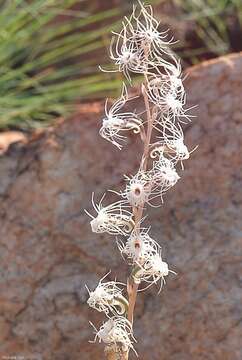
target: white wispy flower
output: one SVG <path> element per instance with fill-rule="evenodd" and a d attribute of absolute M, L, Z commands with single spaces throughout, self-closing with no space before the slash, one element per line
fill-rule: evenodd
<path fill-rule="evenodd" d="M 142 125 L 142 121 L 135 113 L 129 112 L 120 112 L 121 108 L 125 105 L 127 101 L 132 99 L 128 99 L 127 87 L 123 83 L 123 88 L 121 96 L 111 107 L 108 111 L 107 104 L 107 100 L 105 106 L 105 117 L 102 121 L 102 126 L 100 130 L 100 135 L 107 140 L 120 149 L 122 148 L 121 142 L 125 140 L 125 136 L 121 135 L 120 133 L 131 130 L 135 133 L 140 133 Z"/>
<path fill-rule="evenodd" d="M 125 189 L 120 195 L 123 197 L 127 199 L 131 206 L 143 206 L 148 200 L 152 190 L 152 179 L 147 172 L 142 171 L 138 171 L 138 173 L 134 175 L 134 176 L 130 178 L 126 176 L 126 179 L 128 182 Z"/>
<path fill-rule="evenodd" d="M 123 351 L 127 351 L 131 349 L 137 354 L 133 346 L 133 342 L 135 341 L 133 334 L 132 327 L 131 323 L 125 318 L 121 316 L 114 316 L 102 325 L 98 331 L 93 324 L 91 324 L 94 328 L 96 334 L 93 343 L 99 338 L 99 342 L 103 342 L 107 345 L 121 345 Z"/>
<path fill-rule="evenodd" d="M 151 171 L 153 174 L 153 179 L 155 183 L 161 187 L 161 192 L 162 194 L 166 192 L 168 190 L 175 185 L 180 178 L 175 168 L 173 163 L 168 159 L 167 159 L 161 154 L 159 158 L 159 160 L 154 162 L 153 168 Z"/>
<path fill-rule="evenodd" d="M 118 247 L 123 257 L 128 259 L 130 264 L 138 264 L 142 265 L 146 259 L 153 255 L 161 254 L 161 248 L 159 244 L 148 235 L 147 229 L 143 229 L 138 233 L 134 230 L 130 236 L 127 240 L 125 244 L 120 241 L 118 243 Z"/>
<path fill-rule="evenodd" d="M 149 77 L 147 92 L 150 101 L 157 106 L 160 110 L 160 118 L 156 119 L 156 122 L 162 121 L 164 114 L 168 116 L 173 117 L 171 116 L 181 117 L 180 121 L 184 123 L 184 118 L 190 121 L 189 115 L 184 108 L 186 101 L 186 96 L 183 85 L 181 79 L 174 76 L 167 75 L 163 75 L 157 76 L 158 75 L 153 75 Z"/>
<path fill-rule="evenodd" d="M 158 252 L 158 254 L 152 255 L 146 258 L 146 261 L 141 265 L 136 267 L 133 271 L 132 275 L 136 283 L 146 282 L 148 285 L 145 289 L 153 284 L 158 284 L 156 283 L 160 282 L 160 291 L 162 287 L 163 283 L 165 283 L 165 277 L 168 276 L 169 272 L 175 274 L 176 274 L 174 271 L 170 270 L 167 263 L 163 261 L 161 256 Z"/>
<path fill-rule="evenodd" d="M 119 234 L 124 235 L 132 231 L 133 227 L 134 227 L 134 223 L 132 219 L 132 213 L 126 208 L 129 208 L 126 201 L 119 201 L 109 205 L 103 208 L 102 202 L 104 198 L 105 194 L 100 201 L 99 204 L 95 204 L 94 199 L 94 193 L 92 196 L 92 202 L 93 206 L 97 213 L 97 216 L 95 217 L 86 211 L 86 212 L 92 219 L 90 223 L 93 232 L 98 233 L 102 233 L 106 232 L 110 234 L 117 235 Z"/>
<path fill-rule="evenodd" d="M 108 274 L 100 280 L 98 285 L 94 291 L 90 291 L 87 286 L 87 288 L 89 295 L 87 302 L 89 306 L 95 309 L 100 312 L 104 312 L 107 316 L 110 312 L 116 315 L 120 315 L 124 314 L 127 310 L 128 306 L 128 302 L 127 301 L 122 294 L 122 289 L 120 289 L 118 285 L 125 285 L 115 281 L 102 282 L 103 280 Z"/>
<path fill-rule="evenodd" d="M 112 39 L 110 46 L 110 58 L 116 63 L 114 64 L 118 66 L 118 70 L 108 70 L 108 72 L 117 72 L 115 71 L 123 72 L 126 78 L 131 82 L 130 72 L 142 73 L 148 68 L 148 64 L 144 57 L 142 50 L 137 48 L 136 43 L 132 39 L 128 37 L 127 30 L 127 26 L 123 21 L 123 28 L 120 33 L 113 32 L 114 36 Z"/>
<path fill-rule="evenodd" d="M 130 19 L 126 18 L 127 23 L 129 35 L 132 40 L 136 42 L 136 47 L 139 48 L 143 44 L 149 47 L 149 53 L 153 56 L 161 57 L 165 53 L 170 54 L 169 46 L 173 43 L 173 39 L 167 40 L 168 30 L 161 32 L 158 30 L 160 24 L 153 16 L 153 10 L 151 6 L 144 6 L 141 1 L 138 0 L 139 6 L 133 6 L 133 12 Z"/>
<path fill-rule="evenodd" d="M 156 129 L 161 133 L 160 142 L 161 146 L 164 146 L 164 153 L 169 155 L 169 158 L 176 163 L 179 161 L 185 160 L 189 158 L 190 154 L 187 147 L 184 143 L 184 136 L 182 128 L 179 123 L 175 123 L 174 119 L 172 119 L 168 116 L 164 116 L 162 123 L 159 124 L 159 127 L 156 126 Z"/>
<path fill-rule="evenodd" d="M 151 6 L 146 6 L 140 1 L 138 0 L 139 6 L 133 6 L 133 12 L 130 18 L 125 18 L 126 21 L 123 25 L 126 30 L 127 38 L 139 56 L 140 61 L 138 66 L 129 69 L 134 72 L 140 72 L 148 74 L 152 74 L 153 72 L 160 73 L 160 67 L 171 76 L 179 77 L 181 72 L 181 67 L 179 61 L 171 50 L 170 45 L 174 43 L 172 38 L 168 40 L 168 34 L 169 30 L 159 31 L 160 24 L 153 16 L 153 11 Z"/>
<path fill-rule="evenodd" d="M 157 74 L 150 74 L 148 77 L 148 90 L 154 92 L 154 99 L 159 98 L 157 99 L 162 99 L 164 98 L 166 94 L 171 93 L 177 96 L 182 97 L 185 92 L 185 91 L 181 77 L 181 71 L 180 64 L 177 64 L 178 67 L 176 76 L 175 74 L 171 75 L 166 69 L 164 73 L 160 72 Z M 151 102 L 152 101 L 152 97 L 150 97 Z M 150 95 L 149 92 L 148 95 Z"/>
<path fill-rule="evenodd" d="M 162 66 L 173 76 L 178 76 L 179 72 L 179 63 L 169 47 L 173 43 L 173 39 L 167 40 L 168 30 L 161 32 L 158 29 L 160 24 L 153 16 L 153 11 L 151 6 L 144 6 L 139 0 L 139 6 L 133 6 L 133 12 L 130 18 L 125 17 L 122 30 L 119 33 L 113 32 L 114 36 L 112 39 L 110 47 L 110 57 L 119 68 L 116 70 L 102 70 L 108 72 L 123 72 L 126 78 L 131 82 L 130 72 L 137 73 L 149 73 L 153 69 Z"/>

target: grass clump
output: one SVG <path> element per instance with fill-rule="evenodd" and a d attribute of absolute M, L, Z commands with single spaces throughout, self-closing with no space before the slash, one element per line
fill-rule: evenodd
<path fill-rule="evenodd" d="M 72 0 L 36 0 L 30 1 L 20 0 L 0 1 L 0 129 L 11 128 L 31 128 L 48 124 L 57 116 L 69 114 L 73 107 L 73 103 L 79 98 L 102 96 L 103 92 L 110 92 L 118 88 L 120 83 L 118 79 L 109 78 L 98 71 L 96 64 L 99 59 L 94 54 L 105 46 L 105 35 L 114 27 L 119 10 L 113 9 L 92 14 L 88 12 L 88 2 Z"/>

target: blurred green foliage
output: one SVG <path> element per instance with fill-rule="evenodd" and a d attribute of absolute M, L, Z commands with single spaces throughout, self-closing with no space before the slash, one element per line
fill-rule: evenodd
<path fill-rule="evenodd" d="M 195 63 L 200 62 L 203 55 L 211 57 L 223 55 L 232 51 L 240 50 L 242 46 L 242 1 L 240 0 L 174 0 L 175 5 L 179 7 L 182 11 L 182 15 L 180 16 L 180 20 L 187 24 L 188 23 L 193 23 L 193 36 L 191 44 L 193 48 L 186 42 L 180 55 L 184 58 L 192 57 L 192 62 Z M 188 35 L 188 42 L 192 37 Z"/>
<path fill-rule="evenodd" d="M 92 14 L 88 13 L 88 2 L 82 0 L 77 2 L 82 4 L 80 10 L 72 7 L 77 5 L 76 0 L 35 0 L 31 1 L 19 0 L 0 1 L 0 128 L 19 127 L 23 128 L 30 127 L 42 126 L 58 116 L 68 114 L 73 108 L 73 103 L 76 99 L 94 96 L 103 96 L 119 87 L 119 80 L 111 79 L 97 69 L 97 64 L 101 61 L 95 52 L 105 47 L 105 38 L 116 25 L 117 17 L 119 13 L 119 9 L 113 9 Z"/>
<path fill-rule="evenodd" d="M 107 52 L 111 31 L 119 27 L 122 16 L 128 11 L 134 1 L 120 0 L 120 6 L 114 6 L 112 1 L 84 0 L 0 0 L 0 128 L 23 128 L 41 126 L 48 124 L 59 115 L 64 116 L 73 111 L 75 101 L 114 95 L 120 87 L 121 74 L 106 74 L 99 71 L 98 64 L 105 66 L 105 62 L 109 62 Z M 178 23 L 184 26 L 186 34 L 183 41 L 178 44 L 176 50 L 187 64 L 196 63 L 204 59 L 227 53 L 241 48 L 242 44 L 241 31 L 242 19 L 242 0 L 146 0 L 147 4 L 157 5 L 157 15 L 162 17 L 161 5 L 167 4 L 172 5 L 175 11 L 165 14 L 167 26 L 171 22 L 171 29 L 176 31 L 174 24 Z"/>

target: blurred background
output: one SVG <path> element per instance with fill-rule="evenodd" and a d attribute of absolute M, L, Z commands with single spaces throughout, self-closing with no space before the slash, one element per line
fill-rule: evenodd
<path fill-rule="evenodd" d="M 94 336 L 89 320 L 99 327 L 104 317 L 88 308 L 86 285 L 93 290 L 99 279 L 111 269 L 110 280 L 117 276 L 120 281 L 126 282 L 128 270 L 121 257 L 113 237 L 103 234 L 92 234 L 85 209 L 92 213 L 91 195 L 94 191 L 98 200 L 107 189 L 119 191 L 124 185 L 123 174 L 134 174 L 139 166 L 140 142 L 133 134 L 128 138 L 127 147 L 121 152 L 105 141 L 98 134 L 100 122 L 103 116 L 104 97 L 114 98 L 121 92 L 122 73 L 101 73 L 97 67 L 111 68 L 108 51 L 112 30 L 119 30 L 122 17 L 130 13 L 133 1 L 121 0 L 0 0 L 0 272 L 0 360 L 103 360 L 103 345 L 88 343 Z M 200 146 L 186 163 L 184 172 L 179 168 L 180 181 L 167 195 L 161 209 L 149 209 L 151 235 L 161 244 L 164 258 L 179 276 L 170 276 L 160 295 L 154 287 L 139 295 L 135 313 L 134 333 L 138 341 L 136 346 L 140 360 L 242 360 L 242 317 L 242 156 L 242 0 L 149 0 L 155 10 L 155 16 L 161 23 L 161 30 L 168 27 L 178 42 L 172 48 L 181 58 L 186 75 L 185 85 L 187 93 L 188 106 L 198 104 L 196 111 L 197 118 L 185 128 L 185 136 L 189 149 Z"/>
<path fill-rule="evenodd" d="M 111 30 L 117 30 L 120 26 L 120 19 L 132 9 L 132 1 L 104 0 L 100 1 L 48 0 L 7 0 L 0 3 L 0 67 L 1 71 L 0 84 L 0 129 L 13 128 L 27 129 L 45 125 L 59 116 L 68 114 L 73 109 L 72 102 L 101 98 L 108 95 L 116 95 L 120 86 L 121 74 L 117 73 L 108 75 L 99 71 L 98 67 L 100 63 L 104 66 L 110 63 L 108 56 L 108 49 Z M 156 0 L 150 2 L 155 6 L 157 18 L 161 21 L 161 28 L 170 28 L 171 32 L 179 42 L 174 46 L 174 50 L 183 60 L 183 66 L 186 67 L 218 56 L 240 51 L 242 47 L 242 0 Z"/>

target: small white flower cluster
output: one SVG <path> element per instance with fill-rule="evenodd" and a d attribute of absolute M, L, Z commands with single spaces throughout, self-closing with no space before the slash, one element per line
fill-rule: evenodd
<path fill-rule="evenodd" d="M 124 245 L 120 240 L 118 243 L 118 247 L 120 251 L 122 256 L 128 260 L 129 264 L 134 266 L 132 274 L 135 282 L 139 284 L 142 282 L 146 282 L 151 285 L 155 283 L 156 285 L 160 280 L 162 286 L 164 279 L 170 272 L 175 274 L 175 272 L 169 269 L 167 263 L 162 260 L 161 253 L 161 248 L 159 244 L 148 235 L 148 231 L 145 229 L 140 229 L 140 232 L 138 233 L 134 230 Z"/>
<path fill-rule="evenodd" d="M 115 281 L 102 282 L 103 280 L 109 273 L 100 280 L 98 285 L 94 291 L 90 291 L 87 287 L 89 297 L 86 304 L 100 312 L 104 312 L 109 319 L 97 330 L 93 324 L 92 325 L 95 330 L 95 335 L 94 342 L 99 338 L 99 342 L 103 341 L 108 346 L 114 345 L 118 347 L 121 346 L 122 351 L 127 351 L 132 348 L 136 354 L 133 344 L 135 340 L 133 336 L 132 327 L 131 323 L 124 316 L 128 310 L 128 302 L 122 294 L 122 289 L 117 285 L 124 285 Z"/>
<path fill-rule="evenodd" d="M 120 241 L 118 243 L 118 247 L 120 251 L 122 256 L 127 259 L 130 265 L 138 264 L 138 265 L 142 266 L 148 258 L 155 256 L 158 254 L 161 255 L 161 249 L 160 245 L 156 242 L 148 235 L 148 231 L 145 229 L 140 229 L 139 235 L 135 230 L 131 233 L 125 244 Z"/>
<path fill-rule="evenodd" d="M 108 320 L 101 326 L 98 331 L 93 324 L 92 325 L 95 331 L 95 337 L 93 342 L 96 342 L 97 338 L 108 346 L 121 346 L 121 350 L 125 352 L 131 349 L 137 354 L 133 346 L 133 342 L 135 342 L 135 338 L 133 336 L 132 326 L 130 322 L 126 318 L 122 316 L 115 316 Z"/>
<path fill-rule="evenodd" d="M 124 314 L 128 305 L 127 300 L 123 297 L 122 293 L 122 289 L 119 288 L 118 285 L 124 285 L 115 281 L 110 281 L 103 283 L 102 281 L 104 278 L 100 280 L 98 285 L 94 291 L 91 291 L 87 288 L 89 294 L 89 298 L 87 302 L 89 306 L 95 309 L 100 312 L 104 312 L 108 317 L 110 312 L 111 313 L 120 315 Z"/>
<path fill-rule="evenodd" d="M 104 195 L 98 205 L 94 201 L 94 194 L 91 200 L 97 216 L 90 215 L 92 219 L 90 223 L 93 232 L 120 235 L 127 237 L 125 242 L 118 240 L 117 244 L 122 256 L 132 267 L 131 276 L 133 284 L 147 283 L 145 289 L 154 284 L 160 283 L 160 290 L 169 273 L 174 273 L 162 259 L 160 245 L 149 236 L 147 229 L 141 227 L 143 212 L 146 205 L 156 206 L 153 201 L 158 198 L 163 204 L 163 195 L 181 179 L 176 170 L 176 165 L 180 163 L 183 170 L 183 161 L 190 157 L 190 153 L 184 142 L 184 136 L 181 124 L 191 120 L 190 109 L 185 109 L 186 95 L 182 80 L 181 64 L 169 47 L 173 40 L 168 38 L 168 31 L 159 32 L 159 22 L 154 19 L 152 8 L 144 5 L 138 0 L 138 5 L 133 7 L 133 12 L 130 18 L 124 18 L 123 27 L 120 33 L 114 33 L 110 49 L 110 56 L 117 67 L 117 71 L 122 72 L 131 84 L 131 73 L 144 74 L 144 79 L 140 94 L 144 97 L 145 111 L 140 114 L 124 110 L 126 103 L 135 98 L 130 98 L 125 83 L 123 87 L 121 96 L 109 109 L 107 100 L 105 106 L 105 114 L 100 131 L 100 135 L 121 150 L 122 145 L 126 138 L 125 134 L 129 131 L 140 135 L 144 145 L 144 150 L 139 169 L 135 175 L 125 177 L 126 183 L 125 189 L 118 194 L 122 199 L 103 207 Z M 132 317 L 129 313 L 130 305 L 123 296 L 117 282 L 109 281 L 104 284 L 101 279 L 95 291 L 89 291 L 88 304 L 97 310 L 104 312 L 109 318 L 96 333 L 95 339 L 102 341 L 109 346 L 120 344 L 123 349 L 133 349 Z M 143 113 L 147 113 L 147 119 L 143 119 Z M 127 289 L 130 300 L 130 286 Z"/>
<path fill-rule="evenodd" d="M 120 149 L 122 148 L 121 142 L 125 140 L 125 136 L 121 135 L 120 133 L 131 130 L 135 133 L 140 133 L 142 128 L 142 120 L 135 113 L 129 112 L 119 112 L 124 106 L 129 99 L 126 86 L 123 83 L 123 88 L 121 96 L 108 110 L 107 100 L 105 106 L 105 117 L 102 122 L 102 126 L 100 130 L 100 135 L 104 138 L 112 143 Z"/>
<path fill-rule="evenodd" d="M 115 33 L 111 44 L 110 51 L 111 58 L 118 67 L 117 71 L 122 71 L 127 78 L 131 81 L 130 73 L 143 73 L 145 78 L 145 83 L 142 87 L 142 91 L 145 92 L 151 105 L 153 105 L 153 127 L 157 132 L 157 142 L 149 145 L 150 149 L 150 157 L 154 158 L 157 154 L 160 160 L 155 163 L 151 173 L 140 171 L 130 179 L 130 181 L 122 195 L 134 206 L 140 205 L 144 198 L 147 203 L 158 196 L 163 200 L 163 194 L 176 183 L 180 178 L 174 167 L 180 160 L 183 169 L 182 161 L 188 159 L 190 155 L 187 147 L 184 143 L 184 136 L 180 123 L 190 121 L 189 109 L 185 109 L 186 95 L 182 80 L 181 64 L 169 47 L 173 40 L 167 39 L 168 32 L 159 32 L 159 22 L 154 19 L 151 6 L 145 6 L 138 0 L 138 6 L 134 6 L 131 18 L 124 18 L 123 27 L 120 33 Z M 106 116 L 103 120 L 100 134 L 120 149 L 122 148 L 121 142 L 125 141 L 124 131 L 131 130 L 136 133 L 140 133 L 143 139 L 143 129 L 146 122 L 133 112 L 119 112 L 129 99 L 127 89 L 124 84 L 121 98 L 112 105 L 108 112 L 106 103 Z M 154 184 L 152 174 L 157 178 Z"/>
<path fill-rule="evenodd" d="M 127 182 L 128 182 L 124 191 L 119 194 L 133 207 L 136 207 L 141 206 L 149 201 L 149 198 L 151 194 L 152 190 L 152 178 L 148 172 L 141 171 L 137 171 L 139 172 L 131 178 L 127 177 L 126 178 Z"/>
<path fill-rule="evenodd" d="M 125 177 L 127 184 L 124 190 L 118 193 L 130 206 L 135 207 L 142 207 L 146 204 L 153 206 L 152 201 L 157 198 L 160 198 L 163 203 L 163 196 L 169 189 L 175 185 L 180 178 L 175 168 L 174 162 L 167 158 L 163 156 L 161 147 L 157 145 L 152 151 L 152 155 L 154 158 L 159 154 L 159 159 L 153 162 L 153 166 L 149 171 L 145 171 L 139 170 L 135 175 L 130 177 L 126 176 Z"/>
<path fill-rule="evenodd" d="M 130 208 L 125 201 L 118 201 L 103 208 L 102 202 L 104 198 L 105 194 L 100 201 L 99 204 L 95 204 L 94 199 L 94 193 L 92 196 L 92 203 L 94 208 L 98 215 L 95 217 L 86 210 L 86 212 L 92 219 L 90 223 L 93 233 L 102 233 L 106 232 L 112 235 L 119 235 L 117 234 L 125 235 L 133 230 L 134 223 L 132 219 L 132 213 L 126 208 Z"/>
<path fill-rule="evenodd" d="M 167 40 L 168 35 L 168 31 L 160 32 L 158 29 L 160 24 L 153 16 L 153 11 L 151 6 L 145 6 L 138 0 L 138 6 L 133 6 L 133 12 L 130 18 L 125 18 L 123 22 L 123 27 L 120 33 L 114 33 L 117 37 L 112 39 L 110 50 L 110 57 L 118 67 L 118 70 L 113 70 L 116 71 L 123 72 L 129 81 L 131 81 L 130 73 L 139 73 L 143 74 L 148 72 L 155 67 L 162 65 L 174 75 L 179 75 L 179 63 L 175 57 L 171 52 L 169 48 L 173 41 L 173 39 Z M 171 57 L 170 62 L 165 59 L 166 55 Z"/>

